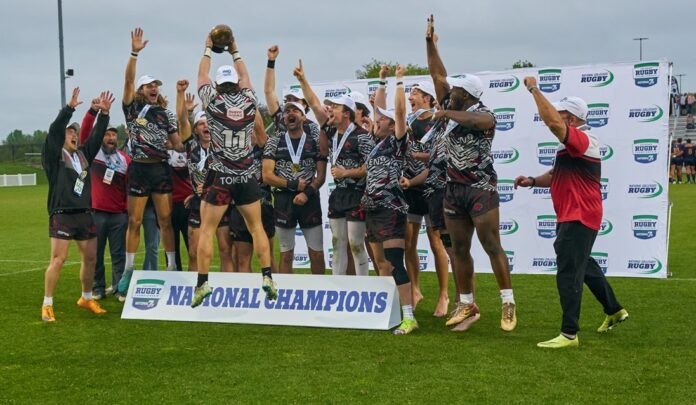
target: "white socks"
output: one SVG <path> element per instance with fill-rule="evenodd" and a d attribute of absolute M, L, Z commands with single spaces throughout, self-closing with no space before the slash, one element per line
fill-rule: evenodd
<path fill-rule="evenodd" d="M 403 318 L 411 320 L 414 319 L 412 305 L 403 305 L 402 308 Z"/>
<path fill-rule="evenodd" d="M 465 305 L 473 304 L 474 302 L 473 292 L 468 294 L 459 294 L 460 302 L 461 303 Z"/>
<path fill-rule="evenodd" d="M 133 270 L 134 266 L 135 253 L 126 253 L 125 256 L 125 270 Z"/>
<path fill-rule="evenodd" d="M 175 252 L 164 252 L 166 253 L 167 263 L 167 269 L 168 271 L 177 269 L 176 264 Z"/>
<path fill-rule="evenodd" d="M 515 304 L 514 296 L 513 294 L 513 290 L 511 289 L 501 289 L 500 292 L 502 303 L 504 304 L 508 303 Z"/>
<path fill-rule="evenodd" d="M 91 300 L 92 298 L 92 293 L 91 291 L 87 292 L 82 291 L 82 298 L 85 300 Z"/>
<path fill-rule="evenodd" d="M 53 305 L 53 297 L 48 297 L 44 296 L 43 303 L 43 305 Z"/>

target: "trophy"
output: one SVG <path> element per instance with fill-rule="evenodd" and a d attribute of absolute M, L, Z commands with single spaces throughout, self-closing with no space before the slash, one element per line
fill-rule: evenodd
<path fill-rule="evenodd" d="M 222 24 L 214 26 L 210 33 L 211 38 L 213 45 L 211 49 L 216 53 L 223 53 L 231 43 L 233 39 L 232 29 L 229 26 Z"/>

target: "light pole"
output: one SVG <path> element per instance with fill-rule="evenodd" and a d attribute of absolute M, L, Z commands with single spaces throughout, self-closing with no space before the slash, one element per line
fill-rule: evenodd
<path fill-rule="evenodd" d="M 57 0 L 58 6 L 58 18 L 59 40 L 59 46 L 60 68 L 61 97 L 61 108 L 66 105 L 65 88 L 65 76 L 63 42 L 63 37 L 62 14 L 62 0 Z"/>
<path fill-rule="evenodd" d="M 632 39 L 635 40 L 639 41 L 640 53 L 640 59 L 638 60 L 642 61 L 642 43 L 644 40 L 648 40 L 650 38 L 644 37 L 638 37 L 640 38 L 636 38 Z"/>
<path fill-rule="evenodd" d="M 675 74 L 674 76 L 678 77 L 679 79 L 679 89 L 681 93 L 682 91 L 682 77 L 687 75 L 685 74 Z"/>

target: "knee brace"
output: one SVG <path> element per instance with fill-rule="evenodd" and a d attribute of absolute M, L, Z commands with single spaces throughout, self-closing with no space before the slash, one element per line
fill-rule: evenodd
<path fill-rule="evenodd" d="M 440 233 L 440 238 L 445 248 L 451 248 L 452 246 L 452 244 L 450 236 L 448 233 Z"/>
<path fill-rule="evenodd" d="M 317 225 L 317 226 L 309 228 L 303 228 L 302 231 L 304 235 L 307 247 L 311 250 L 319 252 L 323 251 L 323 229 L 321 225 Z"/>
<path fill-rule="evenodd" d="M 391 264 L 393 266 L 392 275 L 397 285 L 401 285 L 409 283 L 410 281 L 409 277 L 404 265 L 404 248 L 385 248 L 384 251 L 385 257 Z"/>

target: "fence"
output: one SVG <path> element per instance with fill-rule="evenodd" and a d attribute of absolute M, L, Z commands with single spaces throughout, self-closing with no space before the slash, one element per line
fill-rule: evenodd
<path fill-rule="evenodd" d="M 21 186 L 32 186 L 37 185 L 37 180 L 36 173 L 29 174 L 4 174 L 0 175 L 0 187 Z"/>

